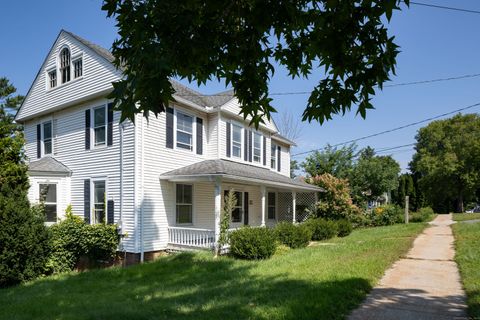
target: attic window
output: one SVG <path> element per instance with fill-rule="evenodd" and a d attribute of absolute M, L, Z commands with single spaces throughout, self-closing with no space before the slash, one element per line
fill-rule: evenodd
<path fill-rule="evenodd" d="M 60 54 L 60 71 L 62 78 L 62 83 L 65 83 L 70 81 L 70 65 L 71 61 L 70 56 L 70 52 L 68 48 L 63 48 Z"/>
<path fill-rule="evenodd" d="M 56 87 L 57 85 L 57 74 L 56 70 L 51 70 L 53 71 L 48 72 L 49 83 L 49 87 L 52 88 Z"/>
<path fill-rule="evenodd" d="M 82 66 L 83 68 L 82 59 L 80 58 L 78 59 L 77 59 L 73 62 L 74 70 L 74 78 L 78 78 L 82 76 L 83 72 Z"/>

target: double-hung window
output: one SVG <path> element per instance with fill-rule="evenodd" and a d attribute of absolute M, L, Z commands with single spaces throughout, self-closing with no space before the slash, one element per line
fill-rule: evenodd
<path fill-rule="evenodd" d="M 71 65 L 70 67 L 71 59 L 70 52 L 68 48 L 63 48 L 60 54 L 60 71 L 62 78 L 62 84 L 70 81 L 70 72 Z"/>
<path fill-rule="evenodd" d="M 231 218 L 232 222 L 242 222 L 242 215 L 244 210 L 243 203 L 244 205 L 243 196 L 243 192 L 234 191 L 234 195 L 235 193 L 236 203 L 232 212 L 232 216 Z"/>
<path fill-rule="evenodd" d="M 193 117 L 189 115 L 181 113 L 182 112 L 177 112 L 176 117 L 177 118 L 176 123 L 176 144 L 177 148 L 189 150 L 193 150 Z"/>
<path fill-rule="evenodd" d="M 93 181 L 93 187 L 94 191 L 93 196 L 93 223 L 105 223 L 106 221 L 105 203 L 106 195 L 105 197 L 106 189 L 106 185 L 104 180 L 99 180 L 97 181 Z"/>
<path fill-rule="evenodd" d="M 106 143 L 106 129 L 107 123 L 106 108 L 105 106 L 101 106 L 93 109 L 93 114 L 94 122 L 93 120 L 94 127 L 93 125 L 94 133 L 94 145 L 97 146 L 105 145 Z"/>
<path fill-rule="evenodd" d="M 242 156 L 242 127 L 235 124 L 232 124 L 232 153 L 233 157 L 241 158 Z"/>
<path fill-rule="evenodd" d="M 193 224 L 193 186 L 186 184 L 176 184 L 176 224 Z"/>
<path fill-rule="evenodd" d="M 276 168 L 277 154 L 277 147 L 272 141 L 271 146 L 271 158 L 270 160 L 271 164 L 271 168 L 274 169 L 278 169 Z"/>
<path fill-rule="evenodd" d="M 268 219 L 270 219 L 274 220 L 276 217 L 276 193 L 272 192 L 269 192 L 268 195 Z"/>
<path fill-rule="evenodd" d="M 74 73 L 74 79 L 77 78 L 81 77 L 83 73 L 83 67 L 82 58 L 79 58 L 73 61 Z"/>
<path fill-rule="evenodd" d="M 39 196 L 40 202 L 44 203 L 46 218 L 46 222 L 57 222 L 57 184 L 39 184 Z"/>
<path fill-rule="evenodd" d="M 48 73 L 49 87 L 50 89 L 56 87 L 57 85 L 57 71 L 55 70 L 51 70 L 53 71 L 49 71 Z"/>
<path fill-rule="evenodd" d="M 253 161 L 256 162 L 261 162 L 261 143 L 262 137 L 260 133 L 254 132 L 253 135 Z"/>
<path fill-rule="evenodd" d="M 52 123 L 51 121 L 47 121 L 42 124 L 42 128 L 43 146 L 43 155 L 47 155 L 52 153 Z"/>

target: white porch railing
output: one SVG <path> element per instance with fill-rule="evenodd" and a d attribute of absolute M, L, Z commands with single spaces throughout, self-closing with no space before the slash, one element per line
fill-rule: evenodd
<path fill-rule="evenodd" d="M 177 245 L 182 246 L 200 248 L 205 248 L 210 249 L 214 247 L 215 243 L 215 234 L 214 230 L 193 228 L 179 227 L 168 227 L 169 244 Z"/>

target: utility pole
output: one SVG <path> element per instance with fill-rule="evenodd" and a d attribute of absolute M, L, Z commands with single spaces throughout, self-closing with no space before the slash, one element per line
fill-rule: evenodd
<path fill-rule="evenodd" d="M 408 224 L 409 222 L 409 196 L 405 196 L 405 223 Z"/>

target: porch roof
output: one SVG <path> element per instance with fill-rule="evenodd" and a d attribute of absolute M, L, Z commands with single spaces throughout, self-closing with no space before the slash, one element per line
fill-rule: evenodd
<path fill-rule="evenodd" d="M 160 175 L 160 179 L 177 181 L 211 179 L 217 177 L 221 177 L 230 180 L 235 180 L 245 182 L 253 183 L 298 190 L 323 192 L 322 188 L 297 180 L 295 180 L 267 169 L 251 165 L 239 163 L 222 159 L 207 160 L 170 171 Z"/>
<path fill-rule="evenodd" d="M 38 160 L 30 162 L 28 166 L 29 168 L 28 170 L 31 175 L 56 175 L 67 176 L 71 175 L 71 170 L 65 165 L 54 158 L 49 156 L 46 156 Z"/>

